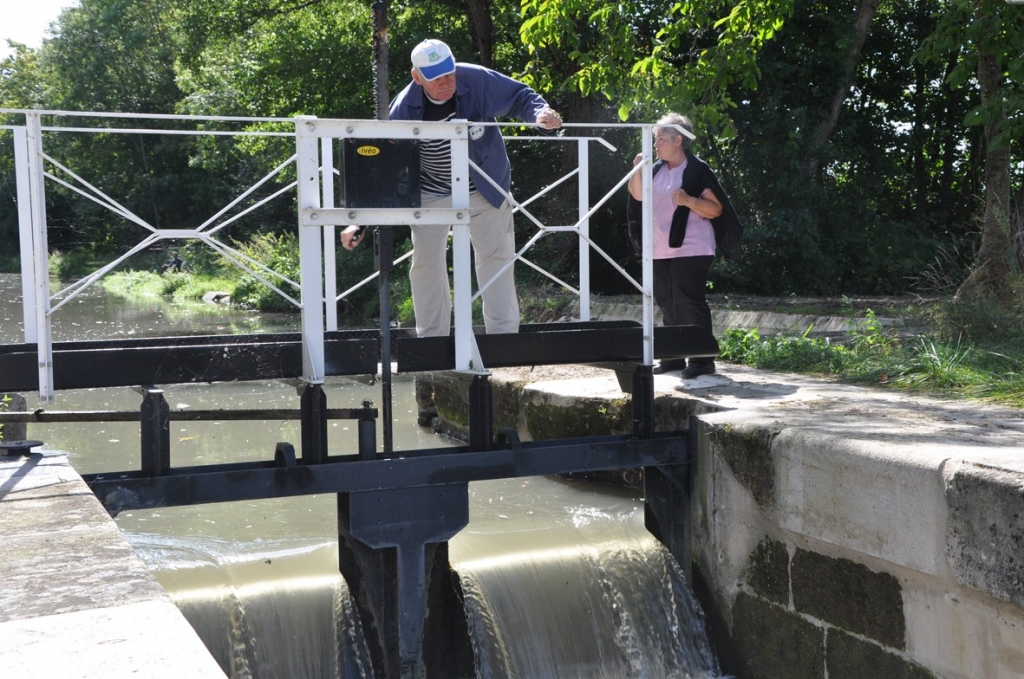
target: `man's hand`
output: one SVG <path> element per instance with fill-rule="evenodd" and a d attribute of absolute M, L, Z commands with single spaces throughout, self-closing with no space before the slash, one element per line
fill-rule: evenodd
<path fill-rule="evenodd" d="M 542 129 L 551 130 L 559 128 L 562 124 L 561 118 L 557 112 L 549 107 L 546 107 L 538 112 L 535 123 Z"/>
<path fill-rule="evenodd" d="M 362 242 L 363 233 L 363 229 L 356 225 L 350 225 L 340 232 L 339 236 L 341 244 L 346 250 L 352 250 Z"/>

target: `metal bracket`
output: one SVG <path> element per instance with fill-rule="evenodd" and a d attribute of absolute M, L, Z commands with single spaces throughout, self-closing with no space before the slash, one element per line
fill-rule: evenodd
<path fill-rule="evenodd" d="M 31 448 L 42 445 L 44 442 L 37 440 L 15 440 L 13 441 L 6 441 L 0 442 L 0 451 L 3 451 L 3 455 L 12 457 L 17 456 L 36 454 L 41 454 L 32 452 Z"/>

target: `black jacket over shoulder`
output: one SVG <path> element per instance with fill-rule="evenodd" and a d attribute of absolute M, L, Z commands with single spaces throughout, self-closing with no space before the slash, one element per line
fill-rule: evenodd
<path fill-rule="evenodd" d="M 727 195 L 716 176 L 706 162 L 694 155 L 688 154 L 687 164 L 683 174 L 681 187 L 688 195 L 699 196 L 708 188 L 712 190 L 723 207 L 722 214 L 711 220 L 714 230 L 717 248 L 725 258 L 731 258 L 736 255 L 743 232 L 743 226 Z M 642 222 L 641 203 L 628 194 L 627 201 L 627 221 L 629 236 L 635 250 L 639 254 L 642 250 Z M 686 206 L 678 206 L 673 215 L 669 241 L 670 247 L 679 247 L 683 243 L 690 208 Z M 652 168 L 652 176 L 662 168 L 664 161 L 658 160 Z"/>

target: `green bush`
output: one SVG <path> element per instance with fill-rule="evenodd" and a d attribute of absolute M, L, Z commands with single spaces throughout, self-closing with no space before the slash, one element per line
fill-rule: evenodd
<path fill-rule="evenodd" d="M 257 267 L 251 267 L 269 282 L 298 301 L 300 293 L 299 288 L 289 282 L 299 283 L 299 256 L 297 236 L 292 232 L 278 234 L 268 233 L 258 234 L 246 243 L 233 244 L 240 252 L 278 274 L 277 277 Z M 246 272 L 230 292 L 235 303 L 248 308 L 268 312 L 297 311 L 296 307 L 289 301 L 255 277 Z M 225 257 L 221 256 L 221 265 L 225 270 L 234 269 L 235 265 Z M 287 281 L 283 280 L 278 276 L 286 277 Z"/>

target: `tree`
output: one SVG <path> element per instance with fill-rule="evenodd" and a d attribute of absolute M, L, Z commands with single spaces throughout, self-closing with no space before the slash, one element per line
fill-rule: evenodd
<path fill-rule="evenodd" d="M 966 124 L 984 128 L 985 150 L 985 204 L 980 245 L 973 270 L 958 291 L 958 296 L 966 300 L 990 297 L 1006 302 L 1012 298 L 1014 290 L 1011 273 L 1019 273 L 1020 262 L 1014 261 L 1014 244 L 1024 225 L 1012 219 L 1011 186 L 1012 147 L 1024 137 L 1024 120 L 1019 115 L 1009 118 L 1007 112 L 1024 110 L 1024 10 L 997 0 L 949 0 L 942 5 L 938 27 L 921 48 L 920 58 L 933 60 L 953 51 L 962 57 L 948 77 L 949 82 L 956 87 L 978 89 L 981 102 L 972 109 L 965 120 Z"/>
<path fill-rule="evenodd" d="M 864 44 L 879 4 L 879 0 L 860 0 L 854 22 L 852 37 L 848 45 L 842 69 L 842 78 L 837 82 L 826 113 L 818 124 L 811 136 L 808 163 L 808 176 L 813 177 L 817 174 L 819 166 L 819 151 L 828 141 L 835 129 L 844 103 L 854 82 L 856 70 Z"/>
<path fill-rule="evenodd" d="M 635 112 L 642 116 L 658 115 L 667 110 L 683 110 L 728 138 L 734 132 L 727 113 L 736 105 L 731 96 L 733 83 L 756 87 L 758 75 L 757 54 L 775 36 L 793 9 L 793 0 L 727 2 L 719 0 L 677 2 L 663 15 L 659 4 L 643 0 L 623 2 L 589 2 L 585 0 L 524 0 L 521 32 L 539 64 L 534 77 L 542 87 L 571 87 L 585 95 L 597 93 L 617 103 L 618 115 L 624 121 Z"/>

